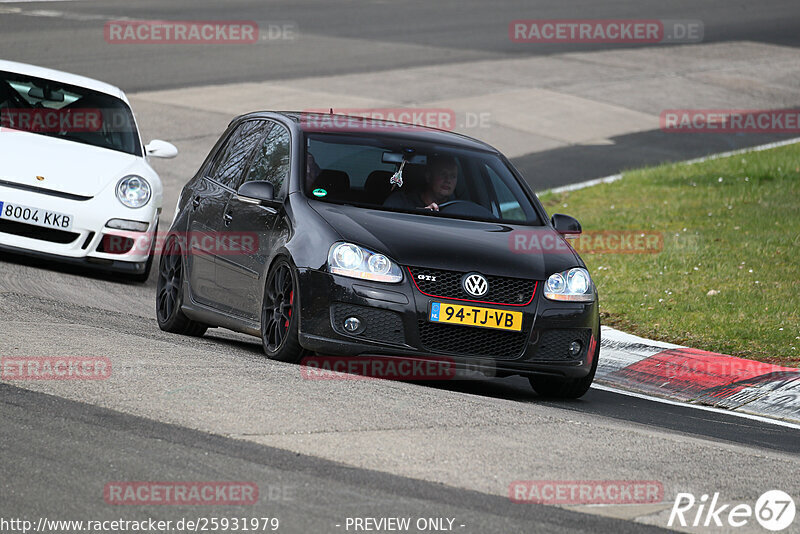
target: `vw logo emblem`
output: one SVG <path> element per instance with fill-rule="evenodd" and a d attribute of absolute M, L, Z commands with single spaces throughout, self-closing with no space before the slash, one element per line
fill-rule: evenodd
<path fill-rule="evenodd" d="M 486 294 L 490 288 L 487 280 L 482 274 L 472 273 L 465 276 L 462 280 L 462 284 L 465 291 L 469 294 L 476 297 L 480 297 Z"/>

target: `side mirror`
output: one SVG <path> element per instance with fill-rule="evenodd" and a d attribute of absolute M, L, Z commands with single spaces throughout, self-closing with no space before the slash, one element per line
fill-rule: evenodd
<path fill-rule="evenodd" d="M 178 149 L 173 144 L 160 140 L 153 140 L 145 147 L 146 155 L 152 157 L 168 159 L 175 158 L 178 154 Z"/>
<path fill-rule="evenodd" d="M 275 203 L 274 192 L 274 187 L 272 183 L 264 181 L 251 181 L 243 184 L 237 192 L 238 199 L 244 202 L 261 205 Z"/>
<path fill-rule="evenodd" d="M 582 228 L 578 220 L 570 216 L 562 214 L 555 214 L 551 217 L 551 221 L 556 231 L 568 238 L 577 238 L 582 232 Z"/>

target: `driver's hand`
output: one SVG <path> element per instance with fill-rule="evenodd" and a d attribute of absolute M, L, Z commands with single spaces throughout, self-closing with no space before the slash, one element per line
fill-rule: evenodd
<path fill-rule="evenodd" d="M 424 209 L 427 209 L 433 211 L 439 211 L 439 207 L 437 203 L 432 203 L 427 206 L 424 207 Z"/>

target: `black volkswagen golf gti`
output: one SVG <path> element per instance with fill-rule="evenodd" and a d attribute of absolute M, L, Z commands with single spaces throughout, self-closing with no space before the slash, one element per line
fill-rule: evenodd
<path fill-rule="evenodd" d="M 509 161 L 492 146 L 455 133 L 397 123 L 336 115 L 284 112 L 257 112 L 234 119 L 193 179 L 184 187 L 161 255 L 156 302 L 158 323 L 164 331 L 199 337 L 210 327 L 221 327 L 260 337 L 268 358 L 297 363 L 307 354 L 449 361 L 500 376 L 525 375 L 539 395 L 577 398 L 585 393 L 593 380 L 598 361 L 600 334 L 597 292 L 582 260 L 565 239 L 581 233 L 577 220 L 557 213 L 549 220 L 541 203 Z"/>

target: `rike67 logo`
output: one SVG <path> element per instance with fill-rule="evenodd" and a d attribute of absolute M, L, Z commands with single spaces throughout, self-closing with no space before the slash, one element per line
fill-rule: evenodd
<path fill-rule="evenodd" d="M 709 500 L 709 495 L 705 494 L 698 499 L 692 493 L 678 493 L 669 516 L 668 527 L 678 526 L 685 527 L 742 527 L 751 523 L 753 518 L 765 529 L 775 532 L 784 530 L 793 524 L 796 512 L 795 503 L 790 495 L 780 490 L 771 490 L 762 494 L 757 500 L 754 507 L 745 503 L 724 503 L 720 501 L 720 494 L 715 492 Z"/>

